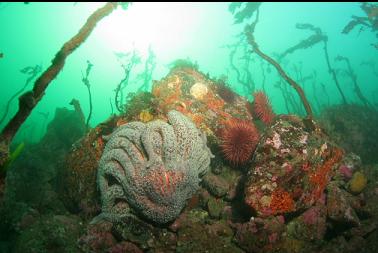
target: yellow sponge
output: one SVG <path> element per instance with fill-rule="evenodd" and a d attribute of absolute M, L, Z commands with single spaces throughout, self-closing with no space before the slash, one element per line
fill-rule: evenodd
<path fill-rule="evenodd" d="M 352 179 L 349 182 L 349 190 L 353 193 L 357 194 L 363 191 L 367 184 L 367 179 L 365 175 L 363 173 L 359 172 L 355 172 L 353 175 Z"/>

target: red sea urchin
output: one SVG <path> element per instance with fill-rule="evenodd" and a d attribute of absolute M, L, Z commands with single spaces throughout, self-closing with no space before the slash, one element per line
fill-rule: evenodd
<path fill-rule="evenodd" d="M 253 109 L 255 115 L 262 121 L 267 125 L 271 124 L 275 116 L 268 98 L 264 92 L 260 91 L 253 93 L 254 98 Z"/>
<path fill-rule="evenodd" d="M 221 136 L 221 148 L 226 159 L 235 165 L 239 165 L 244 163 L 248 161 L 253 153 L 257 145 L 259 138 L 259 134 L 257 129 L 252 122 L 236 119 L 231 119 L 226 125 L 225 129 L 223 129 Z"/>

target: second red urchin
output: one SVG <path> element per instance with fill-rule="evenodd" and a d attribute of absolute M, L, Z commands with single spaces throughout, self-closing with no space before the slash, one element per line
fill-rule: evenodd
<path fill-rule="evenodd" d="M 260 91 L 253 93 L 254 99 L 253 106 L 253 110 L 256 116 L 267 125 L 271 124 L 272 123 L 275 116 L 274 111 L 273 113 L 272 107 L 268 98 L 264 92 Z"/>
<path fill-rule="evenodd" d="M 246 163 L 251 157 L 257 146 L 259 138 L 259 134 L 257 129 L 254 124 L 248 121 L 241 120 L 237 119 L 233 119 L 228 122 L 222 132 L 220 137 L 221 141 L 221 148 L 224 155 L 227 160 L 232 164 L 236 165 L 240 165 Z"/>

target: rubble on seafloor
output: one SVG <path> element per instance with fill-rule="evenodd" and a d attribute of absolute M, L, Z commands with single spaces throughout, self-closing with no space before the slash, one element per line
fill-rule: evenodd
<path fill-rule="evenodd" d="M 343 150 L 319 127 L 308 129 L 300 117 L 292 115 L 277 115 L 268 126 L 252 118 L 251 103 L 221 83 L 210 78 L 193 67 L 176 67 L 162 80 L 154 82 L 152 92 L 136 94 L 129 101 L 124 115 L 113 116 L 107 121 L 90 130 L 86 135 L 75 143 L 64 159 L 59 159 L 59 167 L 63 183 L 57 192 L 67 211 L 58 216 L 44 213 L 45 221 L 31 211 L 19 221 L 17 249 L 23 249 L 30 244 L 29 235 L 31 229 L 54 235 L 51 240 L 57 240 L 56 244 L 33 244 L 34 249 L 45 249 L 38 252 L 57 252 L 58 246 L 69 244 L 68 249 L 76 248 L 80 252 L 357 252 L 377 252 L 376 244 L 378 220 L 378 175 L 376 166 L 364 166 L 357 155 Z M 164 224 L 155 223 L 137 212 L 125 199 L 119 188 L 102 188 L 115 190 L 108 195 L 115 199 L 110 204 L 125 203 L 116 207 L 128 209 L 125 216 L 93 222 L 93 218 L 101 213 L 100 202 L 101 196 L 97 188 L 97 175 L 98 163 L 107 144 L 108 136 L 121 126 L 137 120 L 146 124 L 154 121 L 167 122 L 167 113 L 173 110 L 178 111 L 193 122 L 197 128 L 207 136 L 207 145 L 215 156 L 211 161 L 209 171 L 201 177 L 199 189 L 188 196 L 183 209 L 178 216 Z M 249 161 L 241 166 L 231 165 L 220 151 L 220 132 L 231 119 L 248 120 L 258 126 L 260 135 L 256 148 Z M 175 191 L 173 180 L 179 180 L 171 173 L 165 173 L 151 187 L 162 185 L 161 192 L 170 194 Z M 159 157 L 168 150 L 166 140 L 150 145 Z M 124 172 L 113 172 L 118 166 L 114 166 L 106 181 L 111 187 Z M 166 201 L 157 192 L 141 196 L 156 201 Z M 62 242 L 70 228 L 74 231 L 70 236 L 78 236 L 77 240 L 68 239 Z M 162 136 L 168 136 L 169 126 L 159 130 Z M 73 217 L 79 220 L 80 226 L 71 226 Z M 135 147 L 125 145 L 129 154 L 135 151 Z M 127 187 L 129 180 L 122 180 Z M 127 136 L 131 138 L 130 127 Z"/>

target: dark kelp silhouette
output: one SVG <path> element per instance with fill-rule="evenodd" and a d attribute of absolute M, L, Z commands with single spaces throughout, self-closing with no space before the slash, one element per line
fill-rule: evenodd
<path fill-rule="evenodd" d="M 313 92 L 312 90 L 313 96 L 313 98 L 317 106 L 318 112 L 320 113 L 324 107 L 324 105 L 330 106 L 330 98 L 325 86 L 324 83 L 319 83 L 317 77 L 318 77 L 317 72 L 316 70 L 313 70 L 312 77 L 312 84 Z M 321 103 L 320 98 L 323 98 L 323 100 Z M 326 99 L 325 103 L 324 100 L 324 99 Z"/>
<path fill-rule="evenodd" d="M 146 60 L 144 65 L 144 69 L 142 73 L 138 74 L 136 78 L 136 82 L 140 82 L 141 81 L 142 83 L 138 89 L 137 91 L 140 92 L 149 90 L 152 79 L 153 72 L 156 66 L 156 56 L 153 51 L 151 47 L 151 45 L 148 50 L 148 56 Z"/>
<path fill-rule="evenodd" d="M 264 67 L 265 63 L 261 57 L 260 60 L 260 64 L 259 64 L 261 69 L 262 79 L 261 86 L 262 84 L 262 89 L 264 92 L 265 93 L 266 93 L 265 84 L 266 80 L 265 69 Z"/>
<path fill-rule="evenodd" d="M 66 58 L 86 40 L 89 36 L 99 21 L 111 13 L 120 5 L 123 9 L 127 9 L 128 3 L 118 3 L 110 2 L 112 3 L 107 3 L 102 7 L 99 8 L 90 15 L 86 22 L 75 36 L 65 43 L 57 53 L 52 61 L 52 63 L 35 82 L 32 90 L 25 93 L 19 97 L 19 108 L 16 114 L 8 123 L 2 131 L 0 135 L 0 166 L 4 164 L 8 160 L 9 152 L 9 145 L 17 131 L 30 114 L 34 108 L 42 98 L 46 89 L 53 79 L 57 76 L 64 66 Z"/>
<path fill-rule="evenodd" d="M 245 94 L 252 94 L 255 90 L 255 83 L 252 78 L 251 68 L 250 68 L 252 61 L 252 55 L 248 53 L 249 46 L 243 33 L 240 34 L 236 36 L 240 39 L 236 43 L 224 46 L 224 47 L 229 49 L 229 62 L 231 70 L 236 75 L 236 79 L 238 83 L 238 86 L 243 87 Z M 241 53 L 242 57 L 237 57 L 240 50 L 242 51 Z"/>
<path fill-rule="evenodd" d="M 296 96 L 296 94 L 292 92 L 292 89 L 288 89 L 288 87 L 284 82 L 283 78 L 280 75 L 280 79 L 274 85 L 274 87 L 280 90 L 284 98 L 284 100 L 285 106 L 287 110 L 287 113 L 291 114 L 292 113 L 299 115 L 304 115 L 305 113 L 300 103 L 301 103 L 300 99 L 300 97 L 298 102 L 298 96 Z M 302 74 L 298 67 L 294 64 L 293 68 L 296 74 L 297 80 L 301 80 L 303 79 Z M 281 60 L 280 65 L 286 67 L 287 67 L 285 63 Z"/>
<path fill-rule="evenodd" d="M 280 59 L 284 57 L 288 54 L 294 53 L 296 50 L 309 48 L 315 45 L 320 42 L 321 42 L 328 38 L 322 33 L 321 29 L 310 24 L 297 24 L 296 27 L 297 29 L 310 30 L 314 32 L 315 33 L 311 35 L 307 38 L 301 41 L 295 45 L 291 47 L 286 50 L 280 55 Z"/>
<path fill-rule="evenodd" d="M 32 80 L 41 72 L 42 67 L 39 65 L 35 65 L 34 67 L 30 66 L 24 68 L 20 70 L 20 72 L 28 76 L 22 88 L 19 90 L 13 95 L 10 98 L 7 102 L 4 112 L 0 120 L 0 125 L 3 123 L 7 116 L 9 112 L 10 106 L 13 100 L 17 97 L 23 92 L 24 92 L 27 87 Z"/>
<path fill-rule="evenodd" d="M 251 45 L 254 52 L 273 66 L 274 66 L 282 78 L 286 81 L 295 89 L 299 96 L 305 109 L 307 115 L 304 121 L 306 127 L 310 130 L 315 130 L 315 125 L 313 119 L 313 113 L 310 105 L 304 93 L 302 88 L 290 77 L 286 73 L 278 63 L 260 50 L 258 45 L 255 40 L 254 35 L 254 31 L 259 19 L 259 11 L 260 3 L 255 3 L 252 5 L 251 3 L 247 3 L 243 9 L 235 14 L 236 23 L 240 23 L 246 18 L 252 17 L 255 12 L 256 14 L 255 20 L 250 24 L 245 26 L 244 32 L 247 38 L 248 43 Z M 241 4 L 236 4 L 232 3 L 229 9 L 234 14 L 236 9 L 241 7 Z"/>
<path fill-rule="evenodd" d="M 352 68 L 349 60 L 347 57 L 341 56 L 340 55 L 335 58 L 336 61 L 343 61 L 347 64 L 347 68 L 346 73 L 351 79 L 354 86 L 354 92 L 355 92 L 357 96 L 366 107 L 373 107 L 363 94 L 357 82 L 357 77 Z"/>
<path fill-rule="evenodd" d="M 281 77 L 274 85 L 274 87 L 280 90 L 284 98 L 285 107 L 287 111 L 288 114 L 295 113 L 299 114 L 300 112 L 300 106 L 297 102 L 291 90 L 289 90 L 287 85 L 284 85 L 283 79 Z"/>
<path fill-rule="evenodd" d="M 300 41 L 300 42 L 284 51 L 280 56 L 280 60 L 285 56 L 296 51 L 300 49 L 306 49 L 311 47 L 323 41 L 323 49 L 325 54 L 325 58 L 327 65 L 329 73 L 331 74 L 333 79 L 342 99 L 343 103 L 347 103 L 346 98 L 340 85 L 337 77 L 336 72 L 331 66 L 330 61 L 328 50 L 328 36 L 324 34 L 320 28 L 308 23 L 302 24 L 296 24 L 296 29 L 309 30 L 313 32 L 307 39 Z"/>
<path fill-rule="evenodd" d="M 114 115 L 114 111 L 111 97 L 109 97 L 109 102 L 111 109 L 111 115 Z"/>
<path fill-rule="evenodd" d="M 372 60 L 367 60 L 369 61 L 362 61 L 360 64 L 360 66 L 365 66 L 371 68 L 373 74 L 377 77 L 378 77 L 378 69 L 376 67 L 376 62 Z"/>
<path fill-rule="evenodd" d="M 246 19 L 251 18 L 254 12 L 257 11 L 261 4 L 261 2 L 234 2 L 229 5 L 229 10 L 234 16 L 235 21 L 234 24 L 238 24 L 243 22 Z M 236 10 L 239 9 L 239 10 L 237 13 Z M 241 6 L 244 5 L 244 7 Z"/>
<path fill-rule="evenodd" d="M 357 27 L 360 27 L 359 32 L 359 33 L 365 30 L 365 28 L 370 28 L 371 31 L 376 33 L 376 38 L 378 38 L 378 4 L 376 3 L 372 3 L 362 2 L 360 6 L 361 8 L 364 12 L 366 16 L 362 17 L 352 15 L 352 20 L 343 28 L 342 33 L 347 34 L 348 34 Z M 374 44 L 370 44 L 377 49 L 378 49 L 378 43 Z"/>
<path fill-rule="evenodd" d="M 130 77 L 130 74 L 132 70 L 137 64 L 141 63 L 141 59 L 138 52 L 135 49 L 131 52 L 118 52 L 114 53 L 124 72 L 124 75 L 122 79 L 118 84 L 115 90 L 115 104 L 117 109 L 120 113 L 124 113 L 124 107 L 123 109 L 124 101 L 123 102 L 124 98 L 123 90 L 128 86 Z"/>
<path fill-rule="evenodd" d="M 256 17 L 255 21 L 251 24 L 250 25 L 246 25 L 245 29 L 245 33 L 247 37 L 248 41 L 252 47 L 255 53 L 271 64 L 271 65 L 275 67 L 278 72 L 282 77 L 284 79 L 295 89 L 301 99 L 302 102 L 306 112 L 309 125 L 309 127 L 311 127 L 315 124 L 310 123 L 312 122 L 313 115 L 311 107 L 304 93 L 302 88 L 290 77 L 289 77 L 279 64 L 277 62 L 267 55 L 260 50 L 258 45 L 256 42 L 253 34 L 257 23 L 259 18 L 259 10 L 257 7 L 256 12 Z"/>
<path fill-rule="evenodd" d="M 75 111 L 79 115 L 80 119 L 82 125 L 86 125 L 86 122 L 85 117 L 80 104 L 79 100 L 78 100 L 74 98 L 73 98 L 69 104 L 73 106 Z"/>
<path fill-rule="evenodd" d="M 306 77 L 303 73 L 303 66 L 302 62 L 297 63 L 299 64 L 293 64 L 293 70 L 295 74 L 295 80 L 297 80 L 298 84 L 299 85 L 300 85 L 303 90 L 305 94 L 309 91 L 305 89 L 309 86 L 305 84 L 313 78 L 312 74 L 306 75 Z M 302 107 L 299 106 L 300 111 L 297 113 L 300 115 L 302 115 L 306 112 L 304 112 Z"/>
<path fill-rule="evenodd" d="M 93 66 L 94 66 L 88 59 L 87 61 L 87 66 L 85 75 L 84 76 L 82 72 L 82 81 L 87 88 L 88 92 L 89 100 L 89 113 L 86 122 L 86 126 L 88 130 L 89 128 L 89 122 L 92 115 L 93 106 L 92 102 L 91 85 L 89 80 L 89 76 Z"/>

